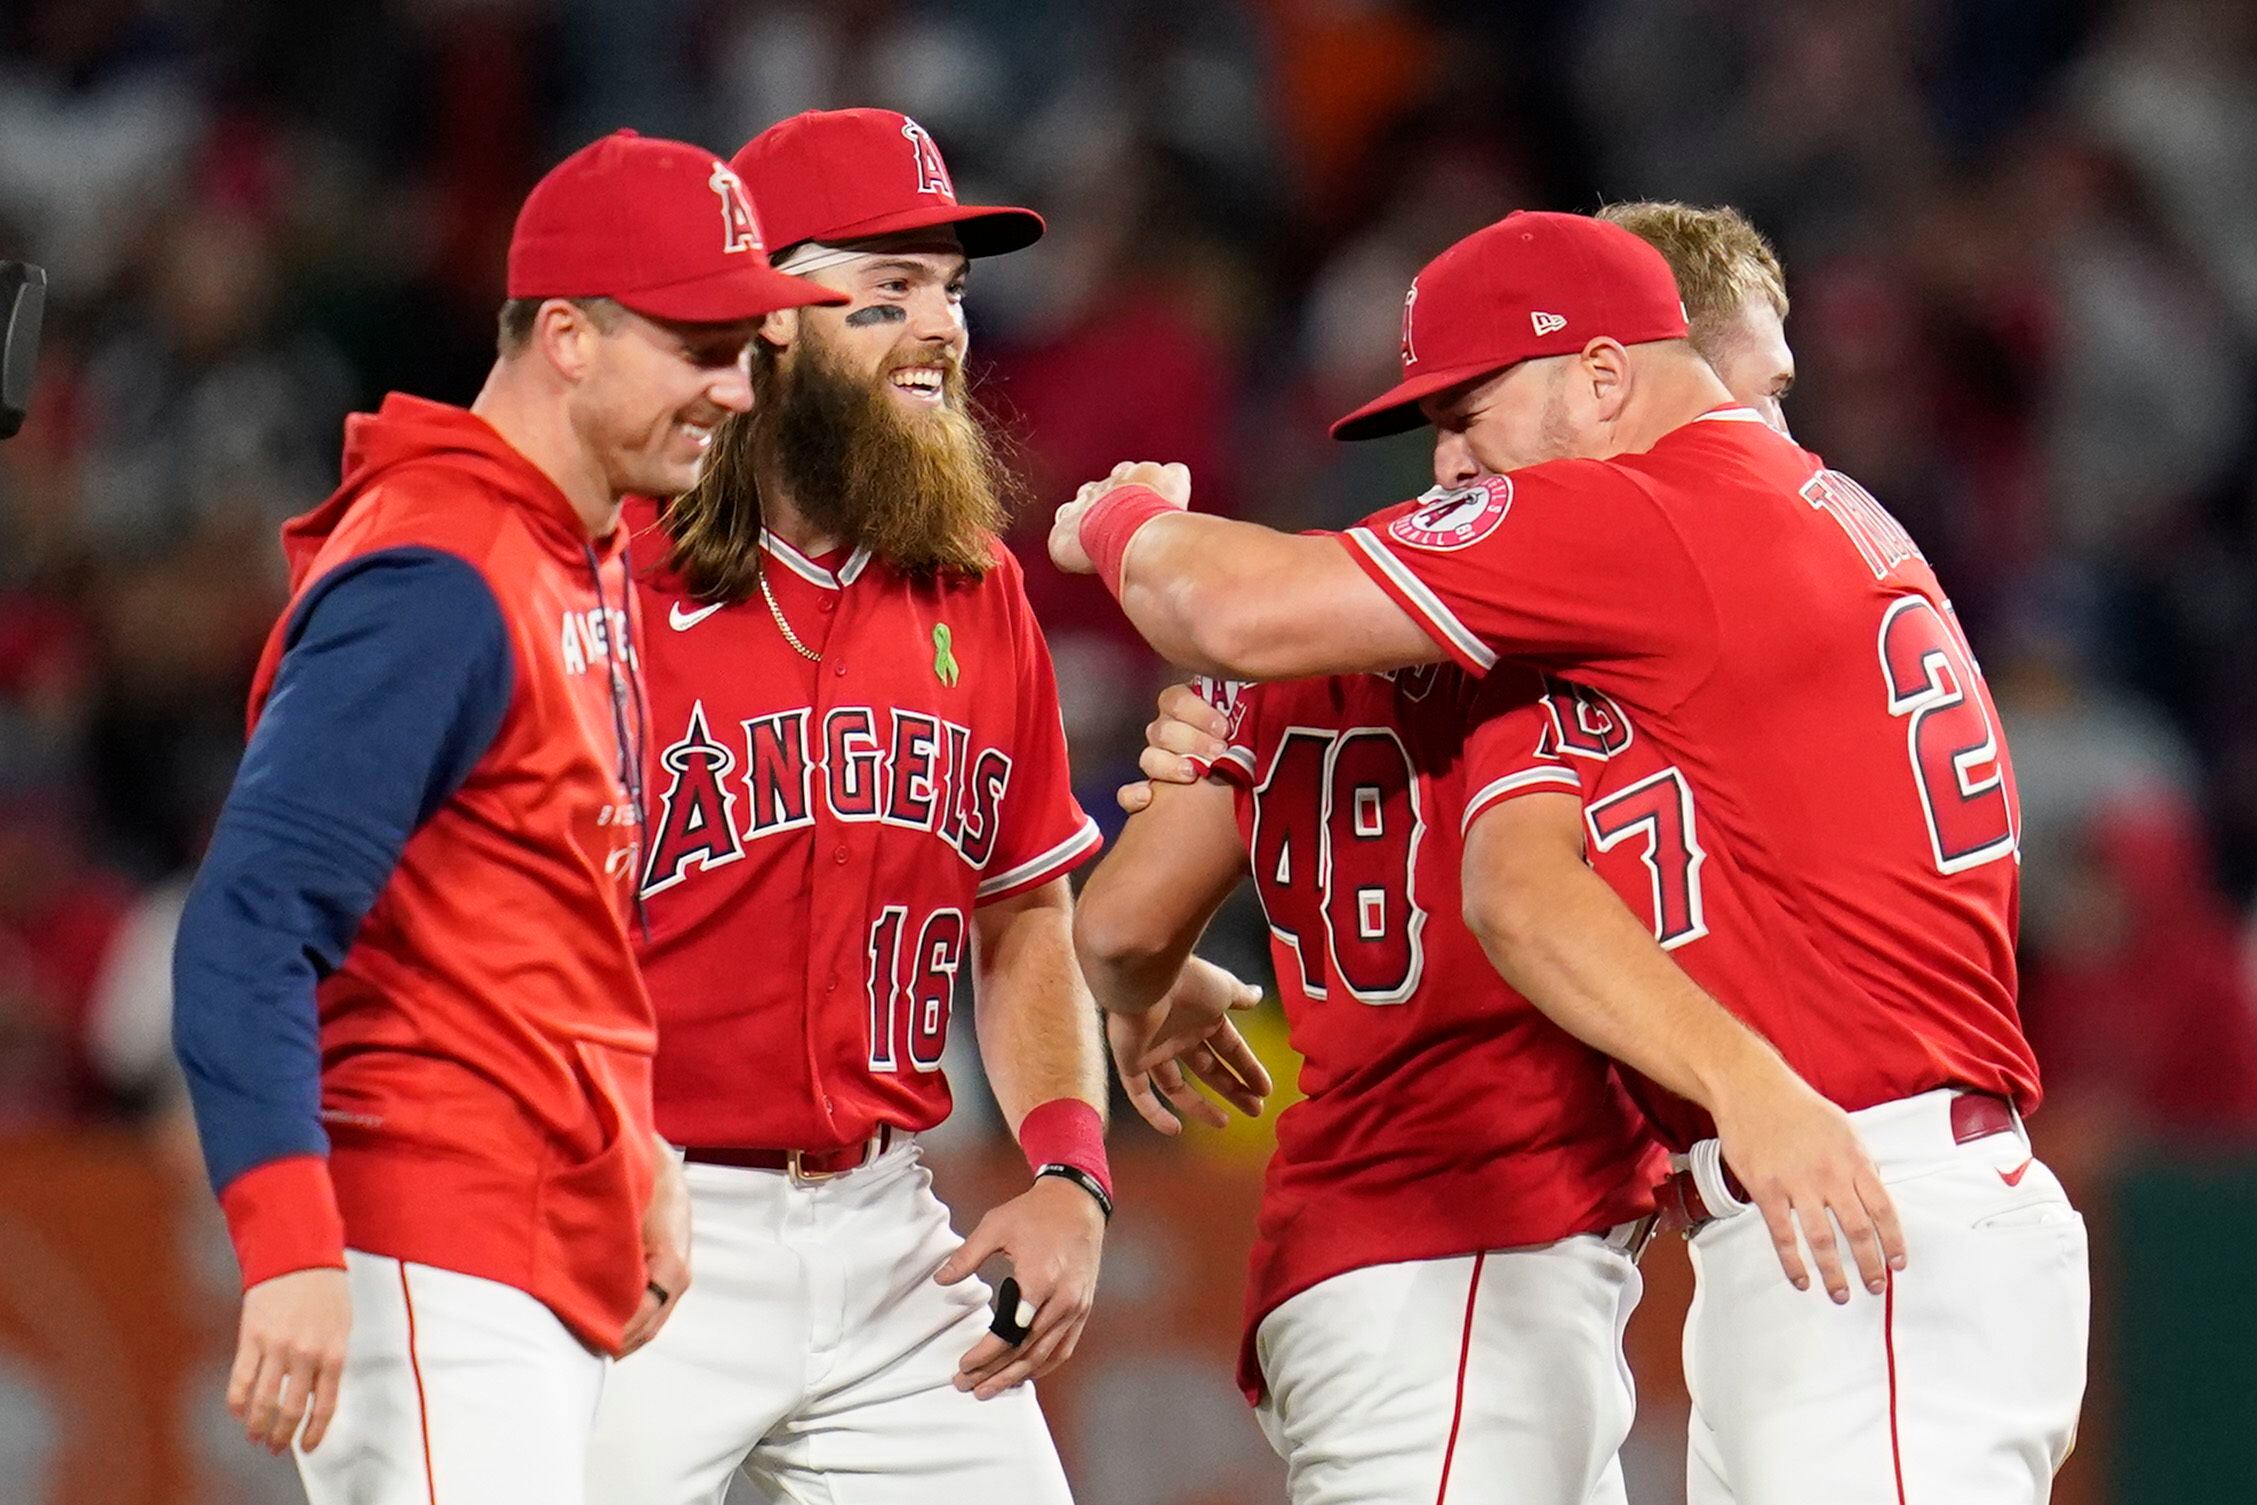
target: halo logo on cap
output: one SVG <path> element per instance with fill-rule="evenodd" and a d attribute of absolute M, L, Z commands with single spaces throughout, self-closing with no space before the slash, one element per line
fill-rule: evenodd
<path fill-rule="evenodd" d="M 1401 345 L 1401 364 L 1405 369 L 1417 363 L 1417 358 L 1413 340 L 1413 313 L 1418 294 L 1418 281 L 1414 278 L 1406 294 L 1403 307 Z"/>
<path fill-rule="evenodd" d="M 918 176 L 917 193 L 934 194 L 953 202 L 955 195 L 952 183 L 936 144 L 926 130 L 915 121 L 904 116 L 901 132 L 912 144 Z"/>
<path fill-rule="evenodd" d="M 1391 523 L 1389 533 L 1404 543 L 1431 551 L 1446 552 L 1464 549 L 1490 535 L 1505 519 L 1512 504 L 1513 488 L 1509 477 L 1492 476 L 1471 487 L 1428 494 L 1418 507 Z"/>
<path fill-rule="evenodd" d="M 720 200 L 724 225 L 724 254 L 731 254 L 748 251 L 758 253 L 764 252 L 757 223 L 741 180 L 728 166 L 716 160 L 708 183 Z"/>

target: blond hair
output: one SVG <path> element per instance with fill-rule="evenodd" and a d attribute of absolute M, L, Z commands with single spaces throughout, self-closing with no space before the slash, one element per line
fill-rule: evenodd
<path fill-rule="evenodd" d="M 1719 336 L 1733 324 L 1750 294 L 1766 296 L 1783 321 L 1789 308 L 1782 267 L 1771 244 L 1740 211 L 1727 206 L 1703 208 L 1667 201 L 1639 201 L 1607 205 L 1596 216 L 1633 232 L 1660 251 L 1672 270 L 1685 306 L 1693 345 L 1706 354 Z"/>

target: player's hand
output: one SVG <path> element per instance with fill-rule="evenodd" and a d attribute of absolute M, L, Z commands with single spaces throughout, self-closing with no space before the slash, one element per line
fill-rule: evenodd
<path fill-rule="evenodd" d="M 1092 574 L 1095 567 L 1081 545 L 1079 534 L 1082 517 L 1099 499 L 1122 486 L 1139 485 L 1147 487 L 1173 506 L 1188 509 L 1190 498 L 1189 468 L 1179 463 L 1125 462 L 1116 466 L 1106 479 L 1081 485 L 1072 499 L 1057 510 L 1048 543 L 1054 565 L 1066 573 Z"/>
<path fill-rule="evenodd" d="M 1086 1324 L 1095 1292 L 1105 1224 L 1103 1213 L 1090 1193 L 1063 1177 L 1040 1177 L 1028 1191 L 990 1211 L 935 1276 L 945 1286 L 963 1281 L 995 1254 L 1007 1257 L 1024 1301 L 1035 1308 L 1027 1336 L 1014 1346 L 990 1332 L 962 1356 L 954 1385 L 984 1401 L 1049 1372 L 1072 1355 Z"/>
<path fill-rule="evenodd" d="M 621 1358 L 628 1356 L 654 1338 L 675 1310 L 690 1281 L 689 1257 L 691 1220 L 690 1200 L 681 1168 L 670 1147 L 659 1141 L 655 1148 L 654 1186 L 642 1227 L 647 1286 L 637 1312 L 623 1332 Z"/>
<path fill-rule="evenodd" d="M 249 1441 L 277 1455 L 288 1449 L 294 1436 L 308 1454 L 320 1444 L 335 1413 L 351 1322 L 349 1282 L 344 1269 L 325 1267 L 291 1272 L 252 1285 L 244 1295 L 237 1351 L 228 1384 L 228 1409 L 244 1424 Z"/>
<path fill-rule="evenodd" d="M 1247 1118 L 1259 1117 L 1274 1083 L 1228 1016 L 1231 1012 L 1251 1009 L 1261 1003 L 1263 991 L 1202 958 L 1191 957 L 1161 1000 L 1139 1014 L 1106 1014 L 1107 1038 L 1126 1093 L 1148 1124 L 1164 1135 L 1178 1135 L 1185 1118 L 1219 1130 L 1230 1121 L 1223 1108 L 1193 1086 L 1186 1072 Z"/>
<path fill-rule="evenodd" d="M 1116 798 L 1122 809 L 1133 815 L 1150 805 L 1153 782 L 1194 784 L 1228 752 L 1229 719 L 1189 684 L 1168 686 L 1159 696 L 1158 713 L 1145 729 L 1146 741 L 1138 762 L 1145 779 L 1119 788 Z"/>
<path fill-rule="evenodd" d="M 1759 1082 L 1722 1096 L 1716 1118 L 1723 1157 L 1767 1223 L 1782 1269 L 1798 1289 L 1808 1289 L 1809 1276 L 1797 1242 L 1797 1227 L 1818 1266 L 1821 1282 L 1837 1304 L 1851 1296 L 1834 1225 L 1845 1235 L 1859 1276 L 1870 1292 L 1883 1292 L 1890 1270 L 1903 1270 L 1907 1258 L 1902 1231 L 1892 1202 L 1848 1115 L 1780 1063 Z"/>

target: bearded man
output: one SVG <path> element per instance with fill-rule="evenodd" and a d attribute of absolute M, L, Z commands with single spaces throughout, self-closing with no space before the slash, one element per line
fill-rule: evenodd
<path fill-rule="evenodd" d="M 931 137 L 891 111 L 804 113 L 755 137 L 734 160 L 785 266 L 847 296 L 823 317 L 766 319 L 753 346 L 754 411 L 720 427 L 704 479 L 672 504 L 631 511 L 665 562 L 637 585 L 648 637 L 653 817 L 640 889 L 649 914 L 641 958 L 661 1026 L 654 1092 L 660 1133 L 684 1150 L 697 1280 L 663 1339 L 614 1373 L 604 1395 L 590 1470 L 597 1505 L 718 1503 L 740 1467 L 763 1499 L 856 1501 L 1069 1500 L 1062 1469 L 1027 1381 L 1070 1356 L 1089 1312 L 1111 1192 L 1103 1145 L 1104 1078 L 1096 1015 L 1073 958 L 1067 873 L 1099 847 L 1098 830 L 1072 799 L 1051 660 L 1025 599 L 1020 568 L 998 542 L 1008 482 L 965 391 L 963 294 L 971 259 L 1030 245 L 1044 228 L 1029 210 L 960 205 Z M 1027 1155 L 1033 1183 L 959 1240 L 921 1162 L 916 1136 L 945 1119 L 952 1101 L 941 1066 L 958 972 L 970 968 L 988 1084 Z M 981 1262 L 1007 1257 L 1020 1292 L 991 1326 Z"/>

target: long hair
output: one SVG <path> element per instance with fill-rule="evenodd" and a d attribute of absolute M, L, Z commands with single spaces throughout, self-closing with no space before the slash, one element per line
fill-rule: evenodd
<path fill-rule="evenodd" d="M 706 459 L 697 483 L 663 510 L 660 523 L 669 540 L 665 568 L 683 582 L 689 595 L 698 601 L 738 603 L 758 589 L 764 521 L 756 460 L 758 396 L 754 412 L 728 415 L 714 430 Z M 755 393 L 762 397 L 773 388 L 774 347 L 755 339 L 752 356 Z"/>

